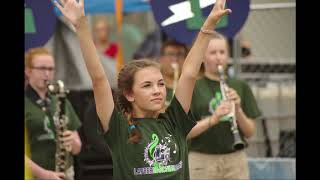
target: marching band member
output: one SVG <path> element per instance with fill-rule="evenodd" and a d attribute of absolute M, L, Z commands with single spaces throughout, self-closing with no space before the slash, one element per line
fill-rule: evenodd
<path fill-rule="evenodd" d="M 30 167 L 33 176 L 42 179 L 56 179 L 54 180 L 66 179 L 70 180 L 74 179 L 73 160 L 71 155 L 66 161 L 68 168 L 67 173 L 55 172 L 56 137 L 55 127 L 53 119 L 57 100 L 54 96 L 48 94 L 47 81 L 52 81 L 54 78 L 55 66 L 54 59 L 50 52 L 44 48 L 40 47 L 38 48 L 33 48 L 27 51 L 25 55 L 25 74 L 28 79 L 28 84 L 25 91 L 25 122 L 28 134 L 30 146 L 30 157 L 26 157 L 26 164 Z M 69 147 L 72 154 L 75 155 L 79 153 L 81 148 L 81 142 L 77 130 L 81 124 L 70 102 L 67 99 L 66 106 L 66 115 L 68 119 L 67 125 L 69 130 L 65 131 L 64 136 L 64 146 Z"/>

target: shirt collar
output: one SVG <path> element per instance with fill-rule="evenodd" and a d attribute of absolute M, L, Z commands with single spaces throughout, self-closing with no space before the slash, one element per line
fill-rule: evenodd
<path fill-rule="evenodd" d="M 46 93 L 45 98 L 46 99 L 41 99 L 37 92 L 28 84 L 25 91 L 25 96 L 29 98 L 32 102 L 36 104 L 44 111 L 46 111 L 47 110 L 49 106 L 51 101 L 50 97 L 48 93 Z"/>

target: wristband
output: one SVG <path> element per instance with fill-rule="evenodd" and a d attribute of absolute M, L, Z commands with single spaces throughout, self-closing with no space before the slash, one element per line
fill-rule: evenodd
<path fill-rule="evenodd" d="M 205 34 L 215 34 L 215 31 L 213 30 L 207 29 L 203 29 L 205 28 L 201 27 L 200 32 L 204 33 Z"/>

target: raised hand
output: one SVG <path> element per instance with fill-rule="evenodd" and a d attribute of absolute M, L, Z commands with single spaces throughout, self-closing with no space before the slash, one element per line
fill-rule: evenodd
<path fill-rule="evenodd" d="M 232 12 L 231 9 L 225 9 L 225 6 L 226 0 L 216 0 L 216 3 L 215 3 L 213 8 L 211 12 L 208 17 L 209 18 L 210 18 L 215 21 L 214 22 L 218 23 L 218 22 L 221 18 L 223 16 L 227 14 L 230 14 Z"/>
<path fill-rule="evenodd" d="M 78 0 L 59 0 L 55 0 L 54 3 L 64 16 L 76 27 L 78 27 L 80 22 L 80 19 L 85 16 L 84 7 L 84 0 L 79 0 L 79 2 L 76 1 Z"/>

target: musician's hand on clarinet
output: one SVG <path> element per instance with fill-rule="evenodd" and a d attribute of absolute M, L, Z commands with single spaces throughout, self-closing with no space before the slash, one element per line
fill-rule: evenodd
<path fill-rule="evenodd" d="M 216 1 L 212 10 L 208 17 L 209 18 L 211 19 L 217 24 L 222 17 L 227 14 L 230 14 L 232 12 L 231 9 L 225 9 L 225 6 L 226 0 L 216 0 Z"/>
<path fill-rule="evenodd" d="M 41 179 L 43 179 L 50 180 L 48 179 L 53 180 L 64 180 L 65 178 L 65 174 L 61 172 L 57 172 L 48 170 L 45 170 L 42 176 L 44 176 L 39 178 Z"/>
<path fill-rule="evenodd" d="M 77 139 L 77 137 L 73 131 L 68 130 L 64 132 L 63 135 L 63 143 L 65 147 L 68 152 L 71 152 L 72 150 L 73 145 Z"/>
<path fill-rule="evenodd" d="M 230 101 L 222 100 L 216 109 L 213 115 L 214 115 L 218 118 L 215 118 L 219 120 L 222 117 L 230 113 L 232 109 L 231 103 Z"/>
<path fill-rule="evenodd" d="M 241 99 L 237 92 L 238 91 L 233 90 L 235 89 L 229 88 L 226 94 L 227 98 L 232 101 L 235 102 L 236 109 L 238 109 L 241 105 Z"/>
<path fill-rule="evenodd" d="M 84 0 L 79 0 L 79 2 L 76 0 L 55 0 L 54 3 L 55 5 L 68 20 L 76 27 L 78 27 L 81 18 L 85 16 L 84 7 Z"/>

